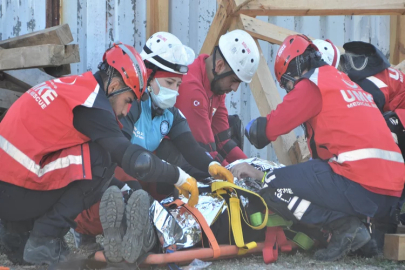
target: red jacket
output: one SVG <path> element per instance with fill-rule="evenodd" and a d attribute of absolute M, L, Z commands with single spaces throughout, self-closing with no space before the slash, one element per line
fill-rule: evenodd
<path fill-rule="evenodd" d="M 383 110 L 384 112 L 389 111 L 395 111 L 400 119 L 402 123 L 405 123 L 405 87 L 404 78 L 405 74 L 398 70 L 393 68 L 388 68 L 373 76 L 368 77 L 367 79 L 374 83 L 383 93 L 385 97 L 385 104 Z"/>
<path fill-rule="evenodd" d="M 187 75 L 183 76 L 182 84 L 180 85 L 179 92 L 175 106 L 184 114 L 187 120 L 194 137 L 211 155 L 215 159 L 224 165 L 239 159 L 243 159 L 247 157 L 240 148 L 235 145 L 229 147 L 232 142 L 228 139 L 224 141 L 216 143 L 215 136 L 229 129 L 228 116 L 228 112 L 225 103 L 225 95 L 214 95 L 211 89 L 209 80 L 206 73 L 205 59 L 210 55 L 200 55 L 189 67 Z"/>
<path fill-rule="evenodd" d="M 83 179 L 92 179 L 89 148 L 87 143 L 89 138 L 77 131 L 73 125 L 73 109 L 77 106 L 93 107 L 99 88 L 98 83 L 90 71 L 79 76 L 72 76 L 53 80 L 42 83 L 30 89 L 17 100 L 11 107 L 0 125 L 0 163 L 2 167 L 0 171 L 0 180 L 22 187 L 35 190 L 51 190 L 61 188 L 76 180 Z"/>
<path fill-rule="evenodd" d="M 324 160 L 328 160 L 333 170 L 337 173 L 344 176 L 353 181 L 359 183 L 372 192 L 388 195 L 400 196 L 405 178 L 405 169 L 400 151 L 395 143 L 385 122 L 370 95 L 364 91 L 344 74 L 329 66 L 324 66 L 315 70 L 309 78 L 312 83 L 305 79 L 297 83 L 294 90 L 287 95 L 282 103 L 268 117 L 266 133 L 270 140 L 274 140 L 277 126 L 272 124 L 280 123 L 280 116 L 286 125 L 297 124 L 296 116 L 298 112 L 301 123 L 305 122 L 308 135 L 308 143 L 314 157 L 318 157 Z M 299 100 L 290 96 L 305 95 L 304 90 L 312 96 Z M 306 90 L 310 87 L 319 89 L 321 97 L 312 90 Z M 305 111 L 306 107 L 310 113 L 299 113 Z"/>

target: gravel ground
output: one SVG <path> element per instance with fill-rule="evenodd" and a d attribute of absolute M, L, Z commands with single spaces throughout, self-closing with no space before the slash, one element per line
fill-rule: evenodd
<path fill-rule="evenodd" d="M 335 269 L 359 269 L 363 270 L 386 269 L 405 269 L 405 262 L 396 262 L 385 260 L 381 258 L 375 258 L 369 259 L 354 257 L 348 257 L 337 262 L 319 262 L 312 259 L 312 253 L 303 253 L 298 251 L 296 254 L 280 254 L 277 262 L 268 266 L 264 264 L 261 256 L 257 255 L 251 255 L 247 257 L 227 260 L 213 261 L 212 264 L 204 269 L 211 270 L 229 269 L 238 270 L 252 269 L 256 270 L 267 269 L 300 269 L 304 270 L 315 269 Z M 31 269 L 35 270 L 40 269 L 48 269 L 45 267 L 26 266 L 22 267 L 14 266 L 6 259 L 5 255 L 0 255 L 0 266 L 7 266 L 14 270 L 21 269 Z M 77 254 L 86 255 L 78 250 L 74 247 L 72 234 L 68 233 L 66 239 L 73 252 Z M 149 267 L 149 269 L 157 269 L 155 270 L 168 269 L 165 267 Z M 102 236 L 97 240 L 102 243 Z"/>

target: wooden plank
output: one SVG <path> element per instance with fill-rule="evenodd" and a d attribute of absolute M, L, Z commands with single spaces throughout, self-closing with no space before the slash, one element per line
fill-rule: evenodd
<path fill-rule="evenodd" d="M 299 137 L 294 143 L 292 147 L 289 149 L 288 153 L 291 160 L 293 164 L 296 164 L 304 162 L 310 159 L 311 155 L 309 150 L 308 148 L 307 141 L 305 137 Z"/>
<path fill-rule="evenodd" d="M 404 59 L 401 63 L 394 67 L 395 68 L 401 70 L 404 74 L 405 72 L 405 61 Z"/>
<path fill-rule="evenodd" d="M 281 45 L 287 36 L 292 35 L 298 34 L 300 33 L 269 23 L 263 21 L 246 15 L 240 14 L 240 19 L 242 23 L 243 27 L 242 29 L 248 32 L 252 37 L 266 41 L 271 42 L 269 43 Z M 342 47 L 338 47 L 341 53 L 344 53 L 344 49 Z M 310 37 L 311 39 L 315 38 Z"/>
<path fill-rule="evenodd" d="M 0 88 L 0 109 L 5 110 L 3 109 L 8 109 L 23 93 L 18 92 L 6 89 Z"/>
<path fill-rule="evenodd" d="M 64 24 L 62 25 L 49 28 L 39 31 L 20 36 L 5 40 L 0 41 L 0 47 L 5 49 L 39 45 L 49 44 L 66 45 L 73 41 L 73 37 L 68 24 Z"/>
<path fill-rule="evenodd" d="M 59 45 L 50 44 L 46 45 L 42 45 L 18 48 L 15 48 L 0 50 L 0 70 L 4 70 L 19 69 L 37 67 L 58 66 L 73 63 L 80 62 L 79 49 L 78 44 L 68 45 Z"/>
<path fill-rule="evenodd" d="M 43 71 L 42 71 L 38 69 L 24 69 L 20 70 L 16 70 L 4 71 L 4 78 L 14 83 L 19 86 L 23 89 L 22 92 L 24 92 L 29 89 L 38 84 L 42 83 L 42 82 L 54 79 L 54 77 L 49 75 Z"/>
<path fill-rule="evenodd" d="M 400 261 L 405 260 L 405 234 L 385 234 L 384 247 L 384 252 L 383 250 L 384 256 L 385 258 L 391 260 Z"/>
<path fill-rule="evenodd" d="M 169 0 L 147 0 L 147 16 L 146 27 L 147 29 L 146 34 L 148 39 L 152 34 L 157 32 L 162 31 L 168 32 L 169 28 Z"/>
<path fill-rule="evenodd" d="M 307 0 L 303 1 L 289 0 L 279 1 L 281 0 L 254 0 L 243 7 L 239 12 L 251 16 L 305 16 L 309 15 L 312 16 L 343 15 L 405 15 L 405 0 L 384 0 L 386 1 L 376 0 L 361 1 L 345 0 L 330 1 L 318 0 Z"/>
<path fill-rule="evenodd" d="M 395 65 L 405 60 L 405 16 L 390 16 L 390 62 Z"/>
<path fill-rule="evenodd" d="M 260 20 L 246 15 L 240 14 L 240 18 L 243 25 L 242 29 L 248 32 L 252 37 L 266 41 L 271 42 L 269 43 L 281 45 L 284 40 L 287 36 L 297 34 L 297 32 L 269 23 Z"/>

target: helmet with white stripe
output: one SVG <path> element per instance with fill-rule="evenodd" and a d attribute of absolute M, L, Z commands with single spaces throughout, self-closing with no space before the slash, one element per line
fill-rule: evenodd
<path fill-rule="evenodd" d="M 166 71 L 179 74 L 186 74 L 188 70 L 188 66 L 193 62 L 195 58 L 195 54 L 193 50 L 187 46 L 183 45 L 181 41 L 174 35 L 170 33 L 166 32 L 157 32 L 150 37 L 146 42 L 140 55 L 143 59 Z"/>

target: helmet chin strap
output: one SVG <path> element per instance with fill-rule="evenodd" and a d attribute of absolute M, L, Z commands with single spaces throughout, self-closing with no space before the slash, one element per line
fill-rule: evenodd
<path fill-rule="evenodd" d="M 214 88 L 215 82 L 223 78 L 234 74 L 234 72 L 232 70 L 218 75 L 219 74 L 215 71 L 216 63 L 216 53 L 218 49 L 218 47 L 217 45 L 214 49 L 213 56 L 213 65 L 212 72 L 214 76 L 214 77 L 210 84 L 211 88 L 211 91 L 215 93 L 213 94 L 221 94 L 217 91 L 214 92 Z M 224 60 L 225 62 L 225 59 Z"/>
<path fill-rule="evenodd" d="M 112 97 L 118 95 L 122 93 L 127 92 L 133 90 L 129 87 L 127 86 L 125 87 L 120 89 L 116 91 L 109 94 L 107 94 L 107 98 L 111 98 Z"/>

